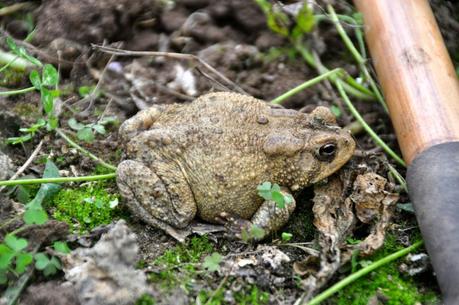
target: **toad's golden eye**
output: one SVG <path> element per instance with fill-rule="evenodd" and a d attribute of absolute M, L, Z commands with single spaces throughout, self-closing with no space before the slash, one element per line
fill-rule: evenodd
<path fill-rule="evenodd" d="M 336 144 L 334 143 L 326 143 L 319 148 L 317 156 L 319 160 L 324 161 L 330 161 L 334 159 L 336 152 Z"/>

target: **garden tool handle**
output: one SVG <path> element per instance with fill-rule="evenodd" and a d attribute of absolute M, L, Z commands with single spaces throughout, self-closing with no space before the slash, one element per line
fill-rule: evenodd
<path fill-rule="evenodd" d="M 353 0 L 358 9 L 363 15 L 366 39 L 378 77 L 387 102 L 391 118 L 403 156 L 408 165 L 407 177 L 409 194 L 414 206 L 421 231 L 442 291 L 445 304 L 459 305 L 459 84 L 456 73 L 427 0 Z"/>

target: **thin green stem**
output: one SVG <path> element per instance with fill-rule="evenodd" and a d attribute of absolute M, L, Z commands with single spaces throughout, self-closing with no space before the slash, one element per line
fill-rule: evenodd
<path fill-rule="evenodd" d="M 375 97 L 373 93 L 365 87 L 360 84 L 350 76 L 348 76 L 344 79 L 347 81 L 343 83 L 344 90 L 350 94 L 360 99 L 365 100 L 374 100 Z M 322 74 L 329 72 L 330 70 L 324 66 L 318 65 L 311 52 L 299 43 L 294 44 L 296 49 L 307 63 L 318 70 L 319 73 Z M 337 78 L 332 76 L 330 80 L 334 83 Z"/>
<path fill-rule="evenodd" d="M 112 179 L 116 177 L 116 173 L 108 173 L 110 174 L 94 175 L 90 176 L 72 177 L 45 178 L 28 179 L 6 180 L 0 181 L 0 186 L 4 185 L 5 186 L 18 185 L 33 184 L 56 183 L 78 182 L 103 180 Z"/>
<path fill-rule="evenodd" d="M 33 65 L 26 60 L 21 58 L 18 58 L 18 56 L 10 53 L 6 52 L 0 50 L 0 63 L 3 64 L 10 64 L 11 68 L 15 70 L 22 71 L 24 71 L 33 66 Z"/>
<path fill-rule="evenodd" d="M 387 164 L 389 171 L 394 177 L 398 182 L 405 192 L 408 193 L 408 190 L 406 181 L 404 178 L 391 164 Z"/>
<path fill-rule="evenodd" d="M 2 67 L 0 69 L 0 73 L 2 72 L 14 63 L 19 57 L 17 56 L 14 58 Z"/>
<path fill-rule="evenodd" d="M 1 91 L 0 92 L 0 96 L 5 96 L 21 94 L 34 91 L 35 89 L 36 91 L 35 87 L 29 87 L 27 88 L 15 90 Z"/>
<path fill-rule="evenodd" d="M 112 170 L 116 170 L 116 167 L 104 161 L 98 157 L 82 147 L 72 140 L 60 129 L 56 129 L 56 133 L 65 140 L 72 146 L 78 150 L 82 153 L 100 164 L 105 167 Z"/>
<path fill-rule="evenodd" d="M 383 107 L 386 112 L 388 112 L 388 109 L 383 97 L 371 75 L 368 70 L 366 66 L 366 60 L 362 56 L 354 45 L 352 41 L 342 26 L 332 6 L 327 4 L 327 9 L 330 15 L 331 19 L 343 41 L 346 46 L 358 64 L 365 77 L 369 82 L 370 86 L 379 102 Z"/>
<path fill-rule="evenodd" d="M 423 244 L 423 241 L 419 241 L 408 247 L 400 250 L 373 263 L 348 276 L 324 291 L 309 301 L 306 305 L 317 305 L 345 287 L 356 280 L 366 275 L 376 269 L 397 259 L 400 258 L 417 249 Z"/>
<path fill-rule="evenodd" d="M 307 81 L 292 89 L 291 89 L 283 94 L 272 100 L 271 101 L 272 104 L 279 104 L 294 95 L 309 87 L 314 85 L 324 80 L 325 79 L 330 78 L 336 74 L 342 73 L 344 71 L 340 68 L 336 68 L 336 69 L 326 72 L 314 78 Z"/>
<path fill-rule="evenodd" d="M 352 103 L 343 88 L 341 79 L 336 81 L 336 86 L 344 102 L 347 106 L 352 114 L 356 119 L 363 127 L 365 130 L 376 143 L 378 145 L 396 161 L 402 166 L 406 167 L 406 165 L 402 158 L 397 155 L 381 138 L 377 135 L 365 121 L 357 110 Z"/>

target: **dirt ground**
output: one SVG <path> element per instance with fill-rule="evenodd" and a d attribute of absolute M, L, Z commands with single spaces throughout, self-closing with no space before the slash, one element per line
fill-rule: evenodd
<path fill-rule="evenodd" d="M 265 14 L 255 2 L 238 0 L 213 1 L 205 0 L 143 0 L 137 1 L 119 0 L 45 1 L 32 1 L 12 12 L 0 14 L 2 38 L 9 35 L 40 61 L 59 67 L 61 95 L 56 106 L 60 127 L 76 140 L 76 133 L 69 124 L 69 119 L 74 118 L 83 124 L 95 123 L 103 116 L 116 116 L 115 124 L 107 124 L 105 135 L 97 135 L 92 142 L 78 141 L 80 145 L 111 164 L 117 164 L 124 155 L 117 133 L 118 125 L 139 111 L 152 105 L 190 102 L 199 95 L 214 91 L 243 91 L 252 96 L 269 101 L 318 74 L 317 70 L 306 63 L 288 41 L 268 28 Z M 405 170 L 385 156 L 363 129 L 350 127 L 356 122 L 329 81 L 311 87 L 285 101 L 282 106 L 309 113 L 317 106 L 331 107 L 338 114 L 337 121 L 340 126 L 350 128 L 357 143 L 357 153 L 339 175 L 336 193 L 350 195 L 357 175 L 370 172 L 378 174 L 388 181 L 377 194 L 396 194 L 399 203 L 390 211 L 385 211 L 378 217 L 381 228 L 354 215 L 355 207 L 349 207 L 353 233 L 339 231 L 342 255 L 328 274 L 318 280 L 313 290 L 305 279 L 322 265 L 317 261 L 320 241 L 318 231 L 313 226 L 312 206 L 320 200 L 316 193 L 329 195 L 335 189 L 307 189 L 297 195 L 297 211 L 282 232 L 290 232 L 294 237 L 286 242 L 279 234 L 258 244 L 248 244 L 225 238 L 222 233 L 210 233 L 208 237 L 191 239 L 183 246 L 160 230 L 148 226 L 125 211 L 120 198 L 120 211 L 113 219 L 125 218 L 128 226 L 135 234 L 139 252 L 135 264 L 144 276 L 134 272 L 132 278 L 147 276 L 149 285 L 138 290 L 153 298 L 146 297 L 135 304 L 294 304 L 309 288 L 314 294 L 349 274 L 354 257 L 351 240 L 363 240 L 368 236 L 384 237 L 383 230 L 395 246 L 390 249 L 378 242 L 366 245 L 371 258 L 359 258 L 361 262 L 375 260 L 388 251 L 411 245 L 419 236 L 414 215 L 410 212 L 408 196 L 389 172 L 387 164 L 391 164 L 404 176 Z M 53 132 L 39 131 L 32 140 L 19 145 L 6 145 L 6 139 L 20 134 L 19 128 L 32 125 L 43 111 L 38 91 L 0 98 L 0 152 L 11 160 L 0 180 L 9 178 L 27 160 L 41 140 L 43 144 L 35 159 L 23 173 L 28 177 L 41 177 L 47 156 L 51 156 L 64 176 L 82 176 L 95 173 L 96 162 L 80 153 Z M 33 271 L 19 297 L 19 304 L 98 304 L 89 302 L 82 303 L 79 291 L 64 283 L 70 279 L 61 271 L 49 278 Z M 343 67 L 351 77 L 359 78 L 359 69 L 331 23 L 322 21 L 304 40 L 327 68 Z M 93 246 L 113 225 L 104 225 L 80 236 L 63 222 L 52 221 L 43 226 L 42 231 L 29 228 L 20 234 L 43 249 L 50 246 L 53 240 L 66 240 L 71 249 Z M 456 66 L 459 61 L 459 6 L 452 1 L 433 0 L 432 4 L 448 49 Z M 377 102 L 354 98 L 353 102 L 379 136 L 391 147 L 398 151 L 396 138 L 387 115 Z M 22 226 L 16 215 L 25 209 L 18 201 L 16 190 L 8 189 L 0 195 L 0 223 L 0 237 Z M 429 264 L 425 263 L 418 274 L 412 276 L 402 272 L 398 276 L 410 284 L 415 294 L 435 296 L 421 304 L 439 303 L 439 291 Z M 233 82 L 226 82 L 192 59 L 175 59 L 168 56 L 117 56 L 101 52 L 95 45 L 138 51 L 172 52 L 196 55 Z M 344 295 L 327 300 L 324 304 L 410 304 L 410 299 L 398 299 L 393 292 L 377 287 L 369 298 L 361 300 L 351 297 L 347 302 Z M 0 73 L 2 89 L 24 88 L 30 85 L 27 73 Z M 214 252 L 224 255 L 218 271 L 206 271 L 201 267 L 206 256 Z M 355 11 L 351 3 L 344 1 L 332 1 L 337 13 L 351 16 Z M 100 94 L 83 98 L 79 89 L 95 87 Z M 319 1 L 313 6 L 315 14 L 323 14 L 326 3 Z M 395 270 L 412 268 L 409 261 L 392 265 Z M 116 185 L 111 181 L 103 186 L 112 194 L 117 194 Z M 388 281 L 400 286 L 392 273 L 385 276 Z M 17 1 L 2 1 L 2 7 L 16 6 Z M 352 25 L 345 24 L 346 30 L 354 40 Z M 0 45 L 5 52 L 9 50 L 3 38 Z M 69 184 L 63 188 L 78 189 L 78 184 Z M 8 286 L 0 284 L 0 291 L 7 291 Z M 297 1 L 284 1 L 291 6 Z M 178 261 L 168 258 L 175 255 Z M 425 249 L 417 252 L 425 255 Z"/>

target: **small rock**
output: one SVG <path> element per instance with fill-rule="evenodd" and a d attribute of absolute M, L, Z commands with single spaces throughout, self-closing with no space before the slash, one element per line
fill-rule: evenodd
<path fill-rule="evenodd" d="M 136 236 L 126 225 L 124 220 L 119 220 L 108 233 L 104 234 L 100 240 L 91 248 L 79 248 L 75 250 L 67 257 L 63 257 L 64 265 L 65 278 L 69 281 L 73 283 L 79 300 L 82 305 L 115 305 L 134 304 L 135 300 L 145 293 L 149 292 L 147 285 L 145 274 L 141 271 L 135 269 L 138 253 L 138 246 L 136 240 Z"/>

